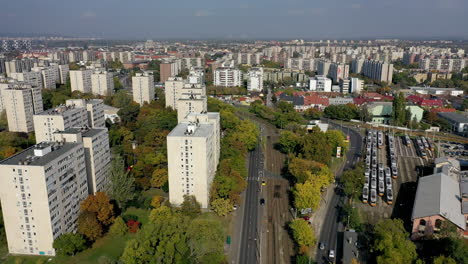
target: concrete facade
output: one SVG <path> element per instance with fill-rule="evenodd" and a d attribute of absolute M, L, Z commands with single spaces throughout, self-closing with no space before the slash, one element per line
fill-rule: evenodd
<path fill-rule="evenodd" d="M 92 70 L 88 69 L 84 70 L 71 70 L 69 71 L 71 86 L 71 91 L 79 91 L 83 93 L 91 93 L 92 91 L 91 76 L 93 72 Z"/>
<path fill-rule="evenodd" d="M 137 73 L 135 77 L 133 75 L 132 80 L 133 100 L 142 106 L 145 102 L 149 103 L 155 99 L 155 95 L 154 80 L 153 74 L 148 72 L 144 72 L 146 73 Z"/>
<path fill-rule="evenodd" d="M 29 85 L 10 84 L 10 88 L 2 89 L 1 94 L 7 116 L 9 132 L 23 132 L 28 133 L 34 131 L 33 115 L 43 111 L 43 105 L 41 92 L 41 88 L 33 88 Z"/>

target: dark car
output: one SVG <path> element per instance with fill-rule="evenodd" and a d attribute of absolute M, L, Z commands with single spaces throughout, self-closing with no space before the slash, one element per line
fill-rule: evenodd
<path fill-rule="evenodd" d="M 260 205 L 264 205 L 265 204 L 265 200 L 266 199 L 262 198 L 260 200 Z"/>

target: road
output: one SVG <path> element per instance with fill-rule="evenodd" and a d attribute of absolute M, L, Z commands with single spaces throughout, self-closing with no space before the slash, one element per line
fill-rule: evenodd
<path fill-rule="evenodd" d="M 337 239 L 338 231 L 342 231 L 343 226 L 338 222 L 338 207 L 342 204 L 343 200 L 335 191 L 335 186 L 333 186 L 333 195 L 330 201 L 326 202 L 328 207 L 320 234 L 317 241 L 325 244 L 325 250 L 317 250 L 316 259 L 317 263 L 329 263 L 328 254 L 329 250 L 335 250 L 336 259 L 340 259 L 340 252 L 337 251 Z M 362 144 L 362 137 L 357 131 L 331 123 L 330 120 L 330 128 L 339 129 L 350 136 L 350 147 L 346 155 L 346 162 L 336 175 L 336 179 L 339 178 L 344 170 L 352 168 L 356 165 L 361 154 Z"/>
<path fill-rule="evenodd" d="M 245 195 L 244 214 L 241 230 L 241 236 L 240 243 L 241 243 L 239 260 L 238 263 L 247 263 L 251 264 L 258 263 L 260 258 L 260 253 L 258 244 L 259 242 L 259 209 L 260 197 L 259 199 L 260 184 L 259 180 L 263 171 L 263 153 L 259 144 L 254 151 L 249 152 L 249 164 L 248 177 L 247 179 L 248 183 Z"/>

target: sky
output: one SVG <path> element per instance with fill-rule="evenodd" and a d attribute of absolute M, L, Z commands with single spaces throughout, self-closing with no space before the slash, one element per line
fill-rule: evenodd
<path fill-rule="evenodd" d="M 437 38 L 468 39 L 468 0 L 249 0 L 116 0 L 0 0 L 0 36 L 4 34 L 22 36 L 55 35 L 77 37 L 91 37 L 111 39 L 289 39 L 354 39 L 377 38 Z"/>

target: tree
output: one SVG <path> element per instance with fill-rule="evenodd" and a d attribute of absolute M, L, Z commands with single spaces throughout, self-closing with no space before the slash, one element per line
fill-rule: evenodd
<path fill-rule="evenodd" d="M 348 228 L 360 230 L 361 229 L 362 221 L 361 217 L 358 210 L 351 204 L 348 203 L 343 206 L 342 211 L 343 213 L 342 218 L 342 222 L 346 223 L 346 225 Z"/>
<path fill-rule="evenodd" d="M 309 119 L 319 119 L 323 116 L 323 112 L 315 108 L 309 108 L 304 112 L 304 116 Z"/>
<path fill-rule="evenodd" d="M 354 169 L 344 171 L 343 175 L 340 177 L 340 181 L 342 184 L 343 191 L 345 195 L 352 199 L 359 199 L 362 193 L 362 185 L 363 187 L 365 181 L 364 174 L 364 169 L 360 166 L 359 166 Z"/>
<path fill-rule="evenodd" d="M 196 200 L 195 196 L 191 195 L 184 195 L 184 200 L 181 205 L 180 210 L 183 214 L 189 216 L 193 217 L 199 215 L 201 212 L 201 207 L 200 203 Z"/>
<path fill-rule="evenodd" d="M 162 202 L 164 201 L 164 197 L 158 195 L 154 195 L 151 202 L 151 206 L 154 208 L 158 208 L 160 207 Z"/>
<path fill-rule="evenodd" d="M 227 214 L 233 210 L 233 205 L 232 205 L 230 200 L 228 199 L 219 198 L 214 200 L 211 203 L 211 208 L 217 215 L 222 216 L 226 216 Z"/>
<path fill-rule="evenodd" d="M 97 219 L 96 213 L 87 211 L 83 211 L 85 212 L 81 212 L 78 218 L 78 232 L 88 238 L 89 240 L 94 241 L 102 236 L 103 232 L 103 227 L 102 225 Z"/>
<path fill-rule="evenodd" d="M 280 136 L 278 144 L 279 150 L 284 153 L 297 153 L 299 146 L 301 143 L 301 139 L 298 135 L 291 131 L 285 130 L 280 133 Z"/>
<path fill-rule="evenodd" d="M 392 110 L 392 114 L 393 124 L 397 126 L 401 126 L 405 124 L 406 122 L 407 117 L 406 108 L 406 100 L 403 94 L 401 92 L 394 98 Z"/>
<path fill-rule="evenodd" d="M 432 263 L 435 264 L 457 264 L 457 263 L 453 258 L 444 256 L 440 256 L 435 258 L 434 259 Z"/>
<path fill-rule="evenodd" d="M 290 229 L 291 227 L 293 237 L 295 242 L 300 246 L 311 246 L 315 245 L 316 241 L 315 235 L 312 227 L 308 224 L 306 220 L 300 218 L 292 221 L 289 225 Z"/>
<path fill-rule="evenodd" d="M 151 180 L 151 184 L 153 187 L 160 188 L 168 181 L 168 172 L 167 168 L 158 168 L 153 171 L 153 172 Z"/>
<path fill-rule="evenodd" d="M 116 91 L 120 90 L 124 88 L 118 77 L 114 77 L 113 80 L 114 86 L 114 90 Z"/>
<path fill-rule="evenodd" d="M 223 263 L 225 259 L 223 252 L 224 250 L 223 246 L 224 244 L 224 229 L 222 223 L 218 221 L 206 219 L 196 219 L 191 222 L 187 229 L 188 245 L 190 249 L 190 254 L 195 261 L 199 263 Z M 207 258 L 212 259 L 214 258 L 219 260 L 215 262 L 207 262 Z"/>
<path fill-rule="evenodd" d="M 128 172 L 124 170 L 124 164 L 123 160 L 120 155 L 115 155 L 112 161 L 112 165 L 110 173 L 110 182 L 111 180 L 110 188 L 110 193 L 112 198 L 117 202 L 118 206 L 122 209 L 126 208 L 126 204 L 134 198 L 134 179 Z"/>
<path fill-rule="evenodd" d="M 303 184 L 297 183 L 294 188 L 293 192 L 294 196 L 294 203 L 296 208 L 299 209 L 312 208 L 314 211 L 318 206 L 320 202 L 321 194 L 320 190 L 321 186 L 311 181 L 307 181 Z"/>
<path fill-rule="evenodd" d="M 108 226 L 113 222 L 114 218 L 114 207 L 109 198 L 104 192 L 96 192 L 96 195 L 89 195 L 80 205 L 80 210 L 83 212 L 90 212 L 95 213 L 98 221 L 104 226 Z"/>
<path fill-rule="evenodd" d="M 109 234 L 115 236 L 122 236 L 126 234 L 128 229 L 126 223 L 125 225 L 125 221 L 120 216 L 115 219 L 113 224 L 112 225 L 109 230 Z"/>
<path fill-rule="evenodd" d="M 59 255 L 74 255 L 78 252 L 82 251 L 87 248 L 86 247 L 86 241 L 81 234 L 71 233 L 64 233 L 54 240 L 53 245 Z"/>
<path fill-rule="evenodd" d="M 398 264 L 411 263 L 417 258 L 416 247 L 408 238 L 409 234 L 404 230 L 403 221 L 399 219 L 386 219 L 378 221 L 374 229 L 374 235 L 375 239 L 373 247 L 377 254 L 377 264 Z"/>
<path fill-rule="evenodd" d="M 156 222 L 160 221 L 163 222 L 173 216 L 173 214 L 170 208 L 164 205 L 154 209 L 150 212 L 149 220 L 152 222 Z"/>
<path fill-rule="evenodd" d="M 118 112 L 120 119 L 124 125 L 130 123 L 135 122 L 140 110 L 140 106 L 137 103 L 133 102 L 122 107 Z"/>

